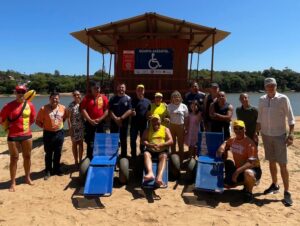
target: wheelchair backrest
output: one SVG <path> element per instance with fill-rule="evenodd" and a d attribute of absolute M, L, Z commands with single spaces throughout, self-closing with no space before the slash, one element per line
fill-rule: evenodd
<path fill-rule="evenodd" d="M 207 155 L 213 157 L 217 156 L 216 155 L 216 152 L 220 146 L 224 141 L 224 137 L 223 133 L 213 132 L 201 132 L 201 130 L 198 134 L 198 147 L 197 151 L 198 156 L 201 155 Z"/>
<path fill-rule="evenodd" d="M 119 143 L 119 133 L 109 133 L 111 134 L 103 133 L 96 133 L 95 136 L 94 143 L 93 156 L 112 156 L 117 154 L 118 153 Z"/>

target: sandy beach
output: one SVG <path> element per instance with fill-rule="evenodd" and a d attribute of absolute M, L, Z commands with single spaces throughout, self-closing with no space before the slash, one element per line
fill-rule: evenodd
<path fill-rule="evenodd" d="M 293 196 L 294 204 L 291 208 L 285 207 L 281 201 L 283 197 L 283 185 L 279 175 L 279 181 L 281 192 L 274 195 L 263 195 L 263 191 L 270 185 L 271 181 L 267 162 L 264 159 L 264 151 L 260 143 L 259 152 L 263 173 L 260 184 L 254 188 L 255 202 L 251 204 L 244 204 L 239 189 L 226 190 L 223 194 L 202 193 L 204 192 L 193 193 L 193 185 L 186 186 L 180 179 L 179 183 L 169 182 L 168 189 L 156 189 L 156 194 L 160 196 L 162 200 L 153 200 L 146 195 L 138 183 L 131 183 L 126 186 L 115 186 L 112 196 L 88 200 L 83 197 L 78 182 L 78 173 L 73 165 L 70 136 L 65 138 L 62 156 L 62 167 L 66 173 L 63 177 L 52 176 L 48 181 L 44 181 L 44 152 L 41 138 L 42 132 L 34 132 L 34 148 L 32 152 L 32 177 L 35 186 L 24 184 L 23 160 L 21 155 L 18 163 L 16 192 L 9 192 L 9 156 L 5 137 L 0 138 L 0 225 L 121 225 L 300 225 L 300 139 L 298 134 L 293 144 L 288 150 L 290 181 L 290 190 Z M 300 117 L 297 117 L 296 127 L 295 131 L 300 132 Z"/>

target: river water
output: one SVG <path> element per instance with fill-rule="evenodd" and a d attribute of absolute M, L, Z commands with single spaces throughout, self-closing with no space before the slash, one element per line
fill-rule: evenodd
<path fill-rule="evenodd" d="M 300 116 L 300 93 L 298 92 L 291 92 L 287 93 L 284 93 L 289 97 L 293 110 L 295 116 Z M 33 103 L 35 106 L 37 111 L 44 105 L 48 103 L 49 99 L 47 96 L 36 96 L 33 101 Z M 235 108 L 240 105 L 239 98 L 239 94 L 227 94 L 227 101 L 232 104 L 234 108 Z M 258 93 L 252 93 L 250 94 L 249 95 L 250 99 L 250 103 L 254 106 L 258 106 L 259 97 L 264 94 Z M 69 104 L 72 100 L 72 96 L 61 96 L 60 99 L 61 104 L 68 106 Z M 0 97 L 0 108 L 2 109 L 3 105 L 13 100 L 15 98 L 13 97 Z M 34 125 L 33 129 L 37 129 L 36 125 L 35 127 Z M 235 114 L 234 112 L 234 116 L 235 118 Z"/>

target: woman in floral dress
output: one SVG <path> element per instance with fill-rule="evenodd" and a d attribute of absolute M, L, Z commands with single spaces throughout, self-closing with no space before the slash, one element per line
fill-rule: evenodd
<path fill-rule="evenodd" d="M 75 90 L 73 94 L 74 101 L 69 104 L 68 109 L 69 114 L 68 115 L 68 122 L 70 134 L 72 142 L 72 149 L 75 162 L 75 165 L 78 166 L 82 159 L 83 153 L 83 142 L 84 132 L 83 119 L 80 110 L 81 95 L 79 91 Z"/>

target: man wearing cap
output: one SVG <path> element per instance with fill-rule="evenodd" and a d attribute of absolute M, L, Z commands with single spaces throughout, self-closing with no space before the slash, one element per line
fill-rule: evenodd
<path fill-rule="evenodd" d="M 167 125 L 169 122 L 169 118 L 167 109 L 167 105 L 164 101 L 163 103 L 163 94 L 159 92 L 156 92 L 155 95 L 154 103 L 150 103 L 152 104 L 149 106 L 147 115 L 148 119 L 152 119 L 151 118 L 153 114 L 157 114 L 159 115 L 162 122 L 162 124 Z"/>
<path fill-rule="evenodd" d="M 146 149 L 144 153 L 144 162 L 147 173 L 144 177 L 144 181 L 154 180 L 158 186 L 164 186 L 162 178 L 164 169 L 165 169 L 166 162 L 168 151 L 169 146 L 173 144 L 172 136 L 169 129 L 161 124 L 161 120 L 158 114 L 153 114 L 151 118 L 151 122 L 149 127 L 144 131 L 142 139 Z M 159 160 L 158 168 L 156 178 L 155 177 L 152 168 L 152 158 L 158 158 Z"/>
<path fill-rule="evenodd" d="M 256 123 L 258 115 L 258 109 L 250 105 L 249 101 L 249 97 L 247 93 L 241 93 L 239 99 L 242 105 L 241 106 L 236 108 L 236 111 L 237 119 L 241 120 L 245 122 L 246 130 L 246 135 L 256 143 L 257 146 L 258 144 L 258 135 L 256 132 Z"/>
<path fill-rule="evenodd" d="M 264 85 L 266 94 L 261 97 L 260 96 L 258 109 L 257 132 L 261 132 L 263 142 L 265 151 L 265 159 L 269 161 L 269 167 L 272 179 L 272 183 L 269 188 L 264 191 L 264 194 L 279 193 L 279 187 L 277 179 L 277 162 L 279 165 L 284 187 L 284 199 L 283 201 L 286 206 L 291 206 L 293 202 L 289 190 L 289 175 L 287 167 L 287 146 L 293 144 L 294 134 L 293 136 L 294 130 L 295 120 L 290 102 L 287 96 L 277 92 L 277 84 L 275 78 L 265 78 Z M 288 121 L 289 128 L 288 135 L 286 132 L 286 121 Z"/>
<path fill-rule="evenodd" d="M 85 133 L 84 137 L 87 145 L 87 152 L 86 156 L 90 159 L 94 158 L 93 157 L 93 151 L 95 132 L 102 133 L 104 132 L 104 121 L 108 114 L 108 100 L 106 96 L 100 93 L 101 89 L 99 83 L 93 81 L 90 84 L 90 92 L 85 96 L 80 104 L 80 109 L 83 116 L 85 120 Z"/>
<path fill-rule="evenodd" d="M 110 130 L 111 133 L 120 133 L 121 151 L 121 157 L 127 157 L 127 135 L 128 131 L 129 117 L 132 113 L 132 109 L 131 98 L 125 93 L 126 91 L 126 85 L 123 83 L 121 83 L 117 85 L 117 94 L 112 97 L 109 101 L 109 110 L 111 119 Z"/>
<path fill-rule="evenodd" d="M 16 95 L 16 99 L 6 104 L 0 112 L 0 123 L 4 126 L 8 133 L 7 141 L 10 158 L 10 167 L 11 185 L 8 191 L 14 192 L 16 185 L 16 179 L 17 164 L 19 157 L 19 151 L 21 151 L 23 156 L 25 176 L 25 182 L 30 185 L 33 185 L 32 181 L 30 177 L 31 158 L 32 142 L 32 134 L 30 126 L 34 123 L 35 115 L 35 110 L 34 106 L 30 101 L 26 101 L 24 95 L 28 89 L 23 85 L 18 85 L 15 89 Z"/>
<path fill-rule="evenodd" d="M 138 134 L 140 134 L 140 138 L 142 137 L 143 133 L 147 126 L 147 112 L 150 105 L 151 104 L 150 100 L 144 97 L 145 89 L 144 85 L 143 84 L 139 84 L 136 88 L 136 95 L 132 100 L 132 114 L 131 121 L 130 134 L 131 156 L 133 158 L 135 158 L 137 154 L 136 146 L 136 142 Z M 140 153 L 143 153 L 144 149 L 144 144 L 143 146 L 142 141 L 140 141 Z"/>
<path fill-rule="evenodd" d="M 233 126 L 235 137 L 229 139 L 222 144 L 218 150 L 217 153 L 218 156 L 222 156 L 225 161 L 225 175 L 224 184 L 228 187 L 234 187 L 240 184 L 244 184 L 244 189 L 245 201 L 249 202 L 253 200 L 253 196 L 252 191 L 254 186 L 256 182 L 260 180 L 262 172 L 261 171 L 257 148 L 254 142 L 250 138 L 246 136 L 245 131 L 245 126 L 244 122 L 240 120 L 233 121 Z M 234 161 L 227 159 L 229 150 L 231 150 Z"/>
<path fill-rule="evenodd" d="M 211 119 L 209 113 L 210 106 L 217 98 L 217 97 L 219 90 L 219 85 L 216 83 L 211 83 L 209 90 L 209 94 L 205 96 L 204 103 L 204 113 L 203 111 L 204 122 L 205 130 L 209 132 L 211 131 Z"/>

